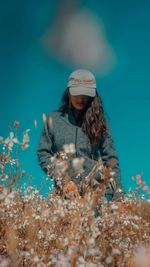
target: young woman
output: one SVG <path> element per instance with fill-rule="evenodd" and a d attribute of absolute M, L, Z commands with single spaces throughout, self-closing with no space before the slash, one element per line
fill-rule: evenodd
<path fill-rule="evenodd" d="M 106 193 L 107 199 L 119 199 L 122 194 L 121 174 L 119 166 L 119 163 L 111 133 L 108 123 L 105 118 L 102 101 L 96 89 L 96 81 L 94 76 L 90 71 L 83 69 L 78 69 L 70 74 L 67 87 L 62 97 L 62 102 L 60 108 L 56 111 L 50 113 L 49 115 L 54 126 L 50 127 L 48 118 L 43 128 L 37 152 L 39 163 L 42 169 L 47 173 L 50 162 L 50 158 L 57 152 L 63 150 L 63 145 L 73 143 L 75 146 L 75 156 L 84 158 L 83 169 L 84 167 L 84 175 L 82 175 L 82 179 L 84 179 L 96 163 L 99 157 L 101 156 L 104 165 L 108 165 L 110 160 L 115 159 L 115 166 L 113 167 L 115 184 L 115 188 L 107 188 Z"/>

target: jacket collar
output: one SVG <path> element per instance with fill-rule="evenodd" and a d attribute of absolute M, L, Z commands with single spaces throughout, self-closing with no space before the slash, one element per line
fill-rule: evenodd
<path fill-rule="evenodd" d="M 65 117 L 68 121 L 69 123 L 75 126 L 80 127 L 81 127 L 81 123 L 79 121 L 78 123 L 74 115 L 72 108 L 68 108 L 66 114 L 65 112 Z"/>

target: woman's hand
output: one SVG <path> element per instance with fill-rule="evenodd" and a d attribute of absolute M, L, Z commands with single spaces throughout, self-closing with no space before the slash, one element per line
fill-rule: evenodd
<path fill-rule="evenodd" d="M 72 198 L 72 196 L 77 197 L 81 196 L 79 194 L 79 193 L 77 185 L 73 182 L 71 181 L 67 182 L 63 187 L 62 190 L 64 195 L 68 195 L 69 197 L 69 194 Z"/>

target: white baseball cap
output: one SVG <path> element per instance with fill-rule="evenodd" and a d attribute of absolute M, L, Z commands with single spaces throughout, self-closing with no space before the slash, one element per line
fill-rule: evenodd
<path fill-rule="evenodd" d="M 85 69 L 80 69 L 73 71 L 70 75 L 68 81 L 68 85 L 70 94 L 74 96 L 79 95 L 86 95 L 91 97 L 95 97 L 96 93 L 96 80 L 93 74 L 89 71 Z"/>

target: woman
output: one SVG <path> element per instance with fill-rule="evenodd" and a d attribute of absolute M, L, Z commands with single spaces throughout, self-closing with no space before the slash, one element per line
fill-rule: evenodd
<path fill-rule="evenodd" d="M 82 175 L 82 180 L 88 174 L 96 163 L 99 157 L 101 156 L 104 165 L 108 165 L 109 161 L 113 159 L 115 160 L 115 166 L 113 167 L 115 184 L 116 184 L 115 188 L 107 188 L 106 193 L 107 199 L 118 199 L 122 193 L 121 174 L 118 160 L 108 123 L 104 115 L 103 107 L 101 98 L 100 98 L 96 89 L 96 81 L 94 76 L 90 71 L 83 69 L 78 69 L 70 74 L 67 87 L 62 97 L 62 102 L 60 108 L 56 111 L 50 113 L 49 115 L 53 123 L 51 128 L 49 124 L 49 120 L 47 120 L 43 129 L 37 152 L 39 163 L 43 170 L 47 173 L 50 162 L 50 158 L 57 152 L 62 150 L 64 144 L 74 143 L 76 152 L 75 157 L 84 157 L 83 169 L 84 167 L 84 175 Z"/>

